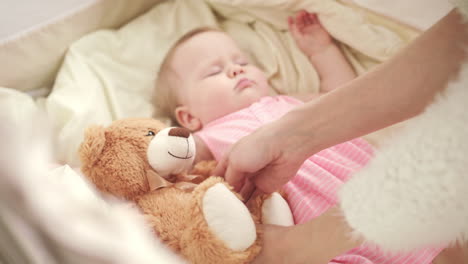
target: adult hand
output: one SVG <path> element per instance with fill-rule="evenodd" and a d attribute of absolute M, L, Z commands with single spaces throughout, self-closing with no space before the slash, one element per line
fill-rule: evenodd
<path fill-rule="evenodd" d="M 228 150 L 218 164 L 214 174 L 224 176 L 227 182 L 247 200 L 255 187 L 260 191 L 266 193 L 270 193 L 279 189 L 294 176 L 301 165 L 308 155 L 304 153 L 301 140 L 306 140 L 297 135 L 296 131 L 290 128 L 287 124 L 288 119 L 284 118 L 268 124 L 260 128 L 253 133 L 241 139 Z"/>
<path fill-rule="evenodd" d="M 270 264 L 293 263 L 298 262 L 293 260 L 294 257 L 298 257 L 298 254 L 295 255 L 291 249 L 295 249 L 300 247 L 305 252 L 307 252 L 307 248 L 302 248 L 308 244 L 302 245 L 300 244 L 299 240 L 294 241 L 285 241 L 285 239 L 291 231 L 293 229 L 290 227 L 285 227 L 273 225 L 260 225 L 259 227 L 261 230 L 263 235 L 262 238 L 262 249 L 259 254 L 252 263 L 255 264 L 259 264 L 266 263 Z"/>
<path fill-rule="evenodd" d="M 332 207 L 319 216 L 304 224 L 287 227 L 276 226 L 272 225 L 260 225 L 259 227 L 262 231 L 262 250 L 252 263 L 256 264 L 269 263 L 267 264 L 285 263 L 296 264 L 303 263 L 316 264 L 329 263 L 332 258 L 334 263 L 346 263 L 339 260 L 338 256 L 353 248 L 361 245 L 363 241 L 359 239 L 350 240 L 350 234 L 352 230 L 343 219 L 341 211 L 338 207 Z"/>

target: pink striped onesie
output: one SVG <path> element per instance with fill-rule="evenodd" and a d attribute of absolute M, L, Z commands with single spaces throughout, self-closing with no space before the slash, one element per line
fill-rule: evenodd
<path fill-rule="evenodd" d="M 296 224 L 304 223 L 318 216 L 337 203 L 336 193 L 340 186 L 351 177 L 352 173 L 363 167 L 372 157 L 373 149 L 364 139 L 355 139 L 321 151 L 306 160 L 294 178 L 287 183 L 283 189 L 287 195 L 288 202 L 293 213 Z M 200 131 L 196 133 L 205 143 L 217 161 L 221 158 L 223 154 L 230 146 L 241 138 L 249 134 L 262 125 L 277 119 L 302 102 L 288 96 L 278 96 L 274 97 L 265 97 L 248 107 L 220 118 L 209 123 Z M 421 264 L 430 263 L 441 250 L 431 249 L 423 250 L 409 254 L 389 255 L 374 249 L 361 246 L 351 250 L 345 254 L 333 259 L 340 263 L 365 264 Z"/>

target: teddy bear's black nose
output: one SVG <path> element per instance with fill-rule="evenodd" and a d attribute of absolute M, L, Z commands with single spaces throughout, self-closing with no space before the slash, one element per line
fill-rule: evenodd
<path fill-rule="evenodd" d="M 180 137 L 187 138 L 190 136 L 190 130 L 180 127 L 176 127 L 178 128 L 174 128 L 170 129 L 169 133 L 167 134 L 170 136 Z"/>

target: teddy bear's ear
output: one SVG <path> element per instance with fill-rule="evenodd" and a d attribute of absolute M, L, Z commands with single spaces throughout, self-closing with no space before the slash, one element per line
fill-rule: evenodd
<path fill-rule="evenodd" d="M 86 129 L 84 139 L 79 148 L 79 154 L 81 162 L 82 168 L 86 170 L 90 169 L 96 162 L 102 151 L 106 141 L 105 134 L 105 129 L 101 126 L 91 126 Z"/>

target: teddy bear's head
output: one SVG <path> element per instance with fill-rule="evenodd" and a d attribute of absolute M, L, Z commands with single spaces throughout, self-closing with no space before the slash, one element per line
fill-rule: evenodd
<path fill-rule="evenodd" d="M 167 127 L 162 122 L 152 119 L 123 119 L 114 122 L 106 128 L 99 126 L 93 126 L 88 128 L 79 150 L 83 173 L 101 190 L 121 198 L 132 200 L 139 196 L 152 190 L 152 182 L 159 181 L 158 177 L 165 181 L 170 175 L 180 173 L 189 169 L 192 165 L 195 153 L 195 144 L 189 130 L 182 128 Z"/>

